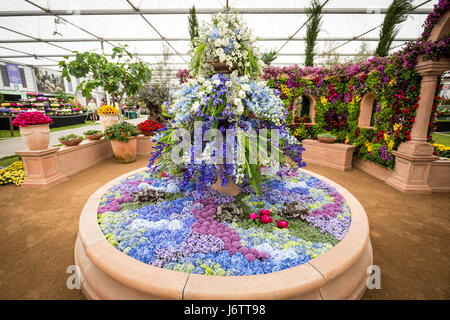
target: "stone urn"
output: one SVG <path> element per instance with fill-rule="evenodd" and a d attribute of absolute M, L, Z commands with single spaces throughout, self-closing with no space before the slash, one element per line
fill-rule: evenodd
<path fill-rule="evenodd" d="M 50 136 L 50 131 L 49 124 L 42 124 L 39 125 L 20 126 L 20 133 L 23 139 L 29 150 L 40 150 L 47 149 L 49 144 Z"/>
<path fill-rule="evenodd" d="M 116 159 L 119 163 L 130 163 L 136 161 L 137 145 L 137 140 L 135 136 L 129 138 L 127 142 L 123 142 L 116 140 L 111 140 L 111 144 L 114 155 Z"/>
<path fill-rule="evenodd" d="M 98 116 L 100 117 L 99 118 L 102 126 L 102 130 L 105 131 L 106 127 L 110 126 L 114 124 L 118 123 L 118 115 L 106 115 L 102 114 Z"/>
<path fill-rule="evenodd" d="M 241 191 L 240 186 L 236 185 L 232 178 L 228 176 L 228 182 L 226 186 L 224 188 L 222 185 L 222 179 L 219 171 L 216 183 L 215 183 L 210 187 L 214 190 L 222 192 L 222 193 L 234 196 L 238 195 Z"/>

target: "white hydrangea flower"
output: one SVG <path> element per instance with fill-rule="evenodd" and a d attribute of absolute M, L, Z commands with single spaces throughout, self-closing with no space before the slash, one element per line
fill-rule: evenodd
<path fill-rule="evenodd" d="M 220 79 L 215 79 L 213 82 L 213 83 L 215 86 L 219 86 L 220 84 Z"/>
<path fill-rule="evenodd" d="M 216 47 L 221 47 L 222 46 L 222 42 L 220 38 L 216 39 L 214 43 Z"/>

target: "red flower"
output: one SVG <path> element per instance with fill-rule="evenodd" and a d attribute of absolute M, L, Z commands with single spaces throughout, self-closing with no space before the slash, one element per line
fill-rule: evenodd
<path fill-rule="evenodd" d="M 280 228 L 288 228 L 288 222 L 284 220 L 280 220 L 278 221 L 277 222 L 277 226 Z"/>
<path fill-rule="evenodd" d="M 258 218 L 258 214 L 257 214 L 254 212 L 249 215 L 249 219 L 254 220 Z"/>
<path fill-rule="evenodd" d="M 263 214 L 260 218 L 260 221 L 264 224 L 270 223 L 274 221 L 273 220 L 270 216 L 271 215 L 266 214 L 264 216 Z"/>

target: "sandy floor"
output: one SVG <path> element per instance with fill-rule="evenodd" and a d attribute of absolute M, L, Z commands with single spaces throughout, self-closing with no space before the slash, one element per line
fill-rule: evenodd
<path fill-rule="evenodd" d="M 13 185 L 0 187 L 0 276 L 0 299 L 84 299 L 80 291 L 67 289 L 66 281 L 69 276 L 65 270 L 74 263 L 73 250 L 78 228 L 78 219 L 85 202 L 96 189 L 115 177 L 146 165 L 149 157 L 140 156 L 134 164 L 118 165 L 112 158 L 96 166 L 71 176 L 69 180 L 47 190 L 34 190 L 17 188 Z M 374 256 L 374 263 L 381 268 L 381 290 L 366 290 L 363 299 L 450 299 L 450 251 L 448 245 L 450 241 L 450 227 L 449 210 L 450 194 L 417 195 L 405 194 L 399 192 L 380 181 L 356 169 L 344 172 L 318 166 L 311 165 L 306 168 L 332 179 L 346 188 L 358 198 L 366 210 L 369 218 Z"/>

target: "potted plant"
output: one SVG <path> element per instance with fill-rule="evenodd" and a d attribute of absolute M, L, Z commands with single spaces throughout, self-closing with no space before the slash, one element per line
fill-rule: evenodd
<path fill-rule="evenodd" d="M 51 118 L 45 115 L 40 112 L 24 112 L 19 114 L 11 123 L 15 126 L 20 126 L 20 133 L 29 150 L 38 150 L 47 149 L 49 143 L 50 137 L 50 133 L 49 124 L 53 122 Z"/>
<path fill-rule="evenodd" d="M 83 142 L 83 138 L 82 136 L 78 136 L 74 134 L 68 134 L 70 135 L 63 136 L 59 138 L 59 141 L 66 146 L 75 146 L 81 143 L 82 140 Z"/>
<path fill-rule="evenodd" d="M 102 105 L 97 111 L 98 116 L 99 114 L 99 119 L 100 119 L 103 131 L 105 131 L 107 127 L 117 123 L 119 118 L 118 117 L 118 109 L 112 106 L 108 105 Z"/>
<path fill-rule="evenodd" d="M 99 130 L 89 130 L 83 133 L 87 139 L 92 140 L 98 140 L 103 136 L 103 132 Z"/>
<path fill-rule="evenodd" d="M 337 137 L 334 135 L 327 133 L 320 133 L 322 134 L 318 134 L 317 137 L 320 142 L 327 143 L 332 143 L 336 141 Z"/>
<path fill-rule="evenodd" d="M 161 129 L 163 127 L 162 126 L 159 122 L 151 120 L 146 120 L 146 121 L 139 123 L 138 126 L 139 130 L 146 136 L 153 136 L 157 130 Z"/>
<path fill-rule="evenodd" d="M 120 122 L 107 127 L 104 132 L 106 140 L 111 140 L 111 144 L 114 154 L 116 158 L 119 163 L 128 163 L 136 161 L 137 141 L 136 136 L 138 136 L 140 132 L 136 126 L 126 122 Z"/>

